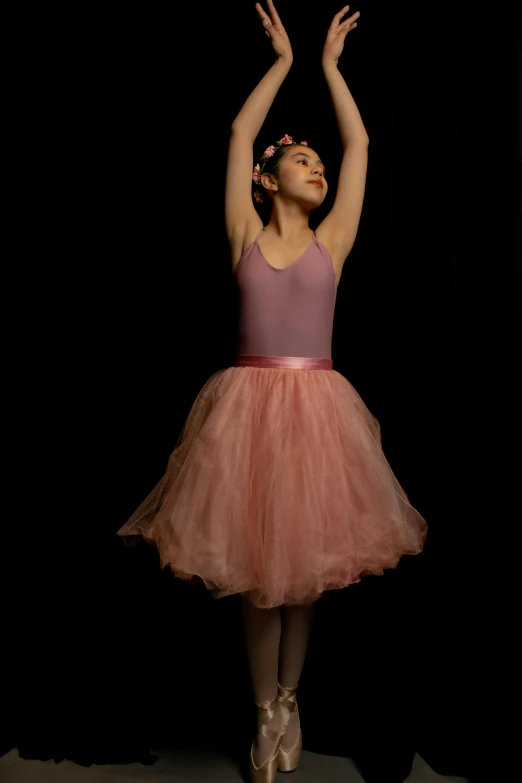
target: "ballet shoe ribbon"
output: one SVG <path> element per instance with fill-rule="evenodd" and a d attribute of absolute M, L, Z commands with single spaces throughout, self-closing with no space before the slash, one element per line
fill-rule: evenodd
<path fill-rule="evenodd" d="M 278 699 L 281 704 L 287 709 L 289 713 L 295 712 L 297 708 L 296 697 L 296 687 L 290 688 L 285 688 L 279 684 L 279 692 Z"/>
<path fill-rule="evenodd" d="M 271 741 L 274 742 L 278 740 L 288 724 L 289 716 L 288 710 L 280 703 L 279 696 L 274 699 L 262 702 L 256 702 L 257 708 L 267 713 L 265 721 L 257 731 Z M 277 714 L 281 708 L 282 714 L 282 724 L 279 730 L 268 728 L 268 724 Z"/>

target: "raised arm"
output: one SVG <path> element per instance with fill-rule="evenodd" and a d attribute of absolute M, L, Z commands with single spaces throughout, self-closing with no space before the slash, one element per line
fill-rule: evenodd
<path fill-rule="evenodd" d="M 254 207 L 252 199 L 253 143 L 260 130 L 277 93 L 292 64 L 293 58 L 289 40 L 272 1 L 268 0 L 270 16 L 265 13 L 260 3 L 256 3 L 256 9 L 274 49 L 276 60 L 247 99 L 232 124 L 228 155 L 225 192 L 225 215 L 227 235 L 234 255 L 242 250 L 245 237 L 250 234 L 255 226 L 262 227 L 262 222 Z"/>
<path fill-rule="evenodd" d="M 367 167 L 369 138 L 355 102 L 342 75 L 338 69 L 338 61 L 344 46 L 344 41 L 348 32 L 357 26 L 356 19 L 361 15 L 358 11 L 342 24 L 341 19 L 350 8 L 346 5 L 334 18 L 328 33 L 322 57 L 322 66 L 334 107 L 338 126 L 344 150 L 339 176 L 336 196 L 332 209 L 316 230 L 316 235 L 331 252 L 334 263 L 338 268 L 339 272 L 354 243 L 358 228 L 364 197 Z"/>

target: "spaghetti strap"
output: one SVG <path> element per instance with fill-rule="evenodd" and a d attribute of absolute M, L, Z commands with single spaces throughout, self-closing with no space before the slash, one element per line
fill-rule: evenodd
<path fill-rule="evenodd" d="M 244 250 L 238 262 L 233 271 L 233 275 L 237 274 L 247 253 L 256 243 L 264 230 L 264 226 L 253 241 L 247 245 Z"/>

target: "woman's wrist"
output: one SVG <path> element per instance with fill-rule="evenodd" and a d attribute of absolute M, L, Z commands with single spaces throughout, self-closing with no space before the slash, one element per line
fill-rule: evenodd
<path fill-rule="evenodd" d="M 293 56 L 277 56 L 274 64 L 283 69 L 289 70 L 293 62 Z"/>
<path fill-rule="evenodd" d="M 330 58 L 327 58 L 323 57 L 322 60 L 322 66 L 324 71 L 333 70 L 338 70 L 338 65 L 336 61 Z"/>

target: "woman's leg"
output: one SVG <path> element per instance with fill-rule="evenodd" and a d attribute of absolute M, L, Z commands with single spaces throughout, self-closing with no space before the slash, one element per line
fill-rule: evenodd
<path fill-rule="evenodd" d="M 281 633 L 281 613 L 279 607 L 268 609 L 261 609 L 255 606 L 243 597 L 243 623 L 245 643 L 255 700 L 259 702 L 274 699 L 278 693 L 278 664 Z M 254 742 L 253 754 L 255 765 L 260 766 L 268 759 L 274 749 L 274 743 L 266 737 L 258 733 Z M 281 723 L 281 714 L 279 710 L 267 725 L 272 729 L 279 730 Z M 266 714 L 258 710 L 258 726 L 262 724 L 266 718 Z"/>
<path fill-rule="evenodd" d="M 282 624 L 279 660 L 279 682 L 282 686 L 291 687 L 298 685 L 304 663 L 315 612 L 316 602 L 310 605 L 283 606 L 281 616 Z M 291 748 L 297 739 L 299 731 L 298 711 L 290 713 L 290 719 L 282 743 L 284 748 Z"/>

